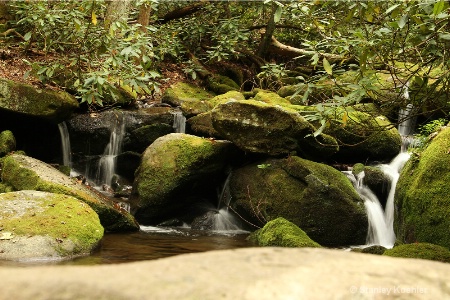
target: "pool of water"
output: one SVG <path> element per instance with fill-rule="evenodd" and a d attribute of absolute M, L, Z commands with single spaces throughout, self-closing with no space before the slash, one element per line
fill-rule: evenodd
<path fill-rule="evenodd" d="M 247 241 L 248 232 L 244 231 L 224 231 L 220 232 L 204 231 L 198 231 L 182 228 L 162 228 L 141 226 L 141 231 L 133 233 L 115 234 L 110 233 L 105 234 L 98 248 L 89 256 L 76 258 L 71 260 L 57 261 L 39 261 L 17 262 L 0 261 L 0 265 L 17 266 L 29 266 L 49 264 L 56 265 L 88 265 L 122 263 L 156 259 L 168 257 L 181 254 L 194 253 L 215 250 L 241 248 L 254 246 L 251 242 Z"/>

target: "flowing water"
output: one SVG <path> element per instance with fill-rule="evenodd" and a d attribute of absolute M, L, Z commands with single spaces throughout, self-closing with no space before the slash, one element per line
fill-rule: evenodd
<path fill-rule="evenodd" d="M 68 129 L 66 123 L 67 122 L 63 122 L 58 124 L 58 128 L 60 133 L 61 141 L 61 149 L 63 161 L 63 165 L 71 167 L 71 160 L 72 162 L 71 154 L 71 150 L 70 139 Z"/>
<path fill-rule="evenodd" d="M 121 152 L 122 144 L 125 133 L 126 125 L 125 119 L 121 114 L 121 117 L 116 119 L 116 122 L 113 123 L 111 127 L 111 133 L 109 142 L 105 148 L 104 152 L 99 161 L 98 166 L 96 178 L 97 185 L 106 184 L 111 187 L 113 177 L 115 174 L 115 170 L 117 157 Z"/>
<path fill-rule="evenodd" d="M 173 126 L 175 132 L 178 133 L 185 133 L 186 119 L 186 118 L 181 111 L 177 111 L 173 113 L 174 117 Z"/>

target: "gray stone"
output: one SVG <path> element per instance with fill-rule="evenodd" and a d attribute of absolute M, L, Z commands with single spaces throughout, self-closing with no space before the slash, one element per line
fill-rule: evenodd
<path fill-rule="evenodd" d="M 203 253 L 182 255 L 158 260 L 116 265 L 88 266 L 45 266 L 29 268 L 0 267 L 0 276 L 2 283 L 2 298 L 7 299 L 23 300 L 66 299 L 102 299 L 109 300 L 124 299 L 128 300 L 141 299 L 163 300 L 172 299 L 200 299 L 204 300 L 231 299 L 249 300 L 324 299 L 450 299 L 450 264 L 414 259 L 394 258 L 335 250 L 312 248 L 248 248 L 247 249 L 216 251 Z"/>

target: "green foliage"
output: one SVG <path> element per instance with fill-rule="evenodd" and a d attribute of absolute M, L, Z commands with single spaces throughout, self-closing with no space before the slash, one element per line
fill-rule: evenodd
<path fill-rule="evenodd" d="M 23 46 L 25 50 L 32 46 L 42 50 L 49 55 L 58 53 L 55 59 L 49 64 L 32 63 L 32 73 L 45 83 L 52 83 L 68 89 L 76 90 L 81 102 L 102 105 L 106 95 L 110 95 L 115 101 L 118 97 L 116 86 L 124 86 L 140 94 L 147 94 L 158 91 L 158 85 L 155 80 L 161 75 L 153 69 L 158 58 L 154 50 L 152 36 L 143 32 L 138 24 L 130 25 L 124 20 L 116 21 L 107 26 L 101 23 L 106 17 L 101 15 L 105 10 L 105 1 L 76 1 L 54 2 L 35 1 L 29 2 L 18 1 L 12 4 L 17 20 L 16 25 L 25 32 Z M 146 31 L 153 32 L 157 29 L 149 26 Z"/>
<path fill-rule="evenodd" d="M 448 122 L 447 120 L 443 118 L 438 118 L 440 119 L 433 120 L 419 127 L 419 131 L 421 136 L 427 137 L 431 134 L 437 131 L 442 127 L 446 125 Z"/>
<path fill-rule="evenodd" d="M 282 79 L 288 76 L 284 64 L 275 64 L 271 63 L 265 65 L 261 67 L 261 72 L 257 74 L 258 83 L 257 83 L 260 88 L 269 90 L 276 91 L 282 86 Z"/>

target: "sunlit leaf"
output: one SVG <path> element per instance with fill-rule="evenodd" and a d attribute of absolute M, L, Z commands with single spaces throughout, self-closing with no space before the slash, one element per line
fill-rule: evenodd
<path fill-rule="evenodd" d="M 443 11 L 445 3 L 445 1 L 443 0 L 438 1 L 440 2 L 436 2 L 433 8 L 433 15 L 435 15 L 435 16 L 439 14 Z"/>
<path fill-rule="evenodd" d="M 97 17 L 94 11 L 92 11 L 91 17 L 92 23 L 93 25 L 97 25 Z"/>
<path fill-rule="evenodd" d="M 282 6 L 278 6 L 275 12 L 274 17 L 274 22 L 277 23 L 280 21 L 282 13 Z"/>
<path fill-rule="evenodd" d="M 330 64 L 326 58 L 323 58 L 323 66 L 325 70 L 328 73 L 326 74 L 332 75 L 332 68 Z"/>

